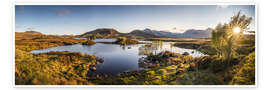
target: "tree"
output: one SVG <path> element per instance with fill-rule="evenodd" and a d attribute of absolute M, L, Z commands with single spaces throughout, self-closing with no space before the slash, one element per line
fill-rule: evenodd
<path fill-rule="evenodd" d="M 234 51 L 236 50 L 238 45 L 239 39 L 243 34 L 244 30 L 248 29 L 249 24 L 250 25 L 252 18 L 250 17 L 246 17 L 245 15 L 241 15 L 241 14 L 240 10 L 235 16 L 231 17 L 231 21 L 227 24 L 226 23 L 222 25 L 223 24 L 218 24 L 214 30 L 212 31 L 211 36 L 211 45 L 216 49 L 217 53 L 216 53 L 218 57 L 222 58 L 222 60 L 228 60 L 228 62 L 230 61 L 235 54 L 238 54 Z"/>

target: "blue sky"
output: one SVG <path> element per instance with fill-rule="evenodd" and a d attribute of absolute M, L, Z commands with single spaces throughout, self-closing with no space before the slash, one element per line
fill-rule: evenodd
<path fill-rule="evenodd" d="M 253 18 L 252 24 L 250 26 L 251 29 L 254 29 L 255 15 L 255 5 L 231 5 L 227 6 L 205 5 L 132 5 L 108 5 L 104 6 L 100 5 L 79 5 L 81 6 L 59 5 L 48 6 L 44 5 L 15 5 L 15 32 L 21 32 L 31 30 L 38 31 L 47 34 L 57 34 L 61 35 L 66 34 L 81 34 L 99 28 L 112 28 L 116 29 L 120 32 L 126 33 L 136 29 L 143 29 L 148 28 L 158 30 L 170 31 L 175 32 L 182 32 L 187 29 L 205 29 L 209 27 L 213 28 L 219 23 L 225 23 L 229 21 L 231 17 L 241 10 L 242 13 Z"/>

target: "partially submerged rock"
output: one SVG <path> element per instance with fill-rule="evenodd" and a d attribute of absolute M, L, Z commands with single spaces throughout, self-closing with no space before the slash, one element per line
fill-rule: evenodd
<path fill-rule="evenodd" d="M 97 58 L 97 62 L 102 63 L 104 63 L 104 58 Z"/>
<path fill-rule="evenodd" d="M 187 52 L 185 52 L 181 55 L 188 56 L 190 54 Z"/>
<path fill-rule="evenodd" d="M 94 66 L 92 66 L 88 68 L 92 71 L 96 71 L 96 67 Z"/>

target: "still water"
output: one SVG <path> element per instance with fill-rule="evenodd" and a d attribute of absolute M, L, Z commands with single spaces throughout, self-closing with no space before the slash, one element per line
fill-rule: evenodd
<path fill-rule="evenodd" d="M 34 50 L 30 52 L 35 54 L 40 53 L 44 53 L 52 51 L 64 51 L 79 52 L 93 55 L 104 58 L 104 63 L 100 64 L 97 65 L 97 70 L 93 72 L 96 74 L 108 74 L 113 75 L 117 74 L 121 72 L 139 70 L 143 69 L 139 67 L 138 62 L 139 58 L 144 57 L 146 57 L 144 52 L 151 52 L 158 53 L 166 50 L 169 51 L 182 54 L 187 51 L 191 56 L 196 57 L 205 56 L 205 54 L 195 50 L 175 47 L 173 46 L 173 42 L 156 42 L 146 41 L 152 43 L 150 47 L 145 44 L 128 45 L 124 46 L 116 44 L 109 44 L 97 43 L 100 42 L 112 42 L 116 40 L 114 39 L 96 39 L 95 42 L 98 42 L 94 45 L 90 45 L 92 46 L 87 45 L 83 45 L 79 44 L 62 46 L 54 47 L 46 49 L 38 50 Z"/>

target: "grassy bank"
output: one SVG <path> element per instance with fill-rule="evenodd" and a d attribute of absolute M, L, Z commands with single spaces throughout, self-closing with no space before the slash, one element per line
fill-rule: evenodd
<path fill-rule="evenodd" d="M 16 48 L 15 59 L 15 81 L 16 85 L 66 85 L 93 84 L 87 80 L 87 74 L 89 70 L 90 67 L 94 67 L 97 63 L 98 58 L 94 56 L 90 55 L 73 52 L 51 52 L 39 54 L 31 54 L 27 52 L 17 49 Z"/>
<path fill-rule="evenodd" d="M 60 85 L 65 84 L 63 85 L 93 84 L 87 80 L 87 74 L 89 70 L 95 66 L 100 59 L 94 56 L 75 52 L 51 52 L 39 54 L 35 54 L 29 53 L 29 51 L 39 49 L 43 49 L 57 46 L 66 45 L 70 45 L 85 42 L 85 40 L 71 39 L 75 37 L 65 36 L 58 36 L 46 35 L 36 32 L 19 32 L 21 33 L 16 32 L 15 37 L 15 85 L 49 85 L 53 84 Z"/>
<path fill-rule="evenodd" d="M 68 45 L 76 44 L 81 43 L 86 41 L 82 39 L 72 39 L 75 37 L 69 36 L 60 36 L 46 35 L 36 32 L 16 32 L 15 35 L 15 48 L 18 49 L 25 51 L 37 50 L 38 49 L 43 49 L 57 46 Z"/>

